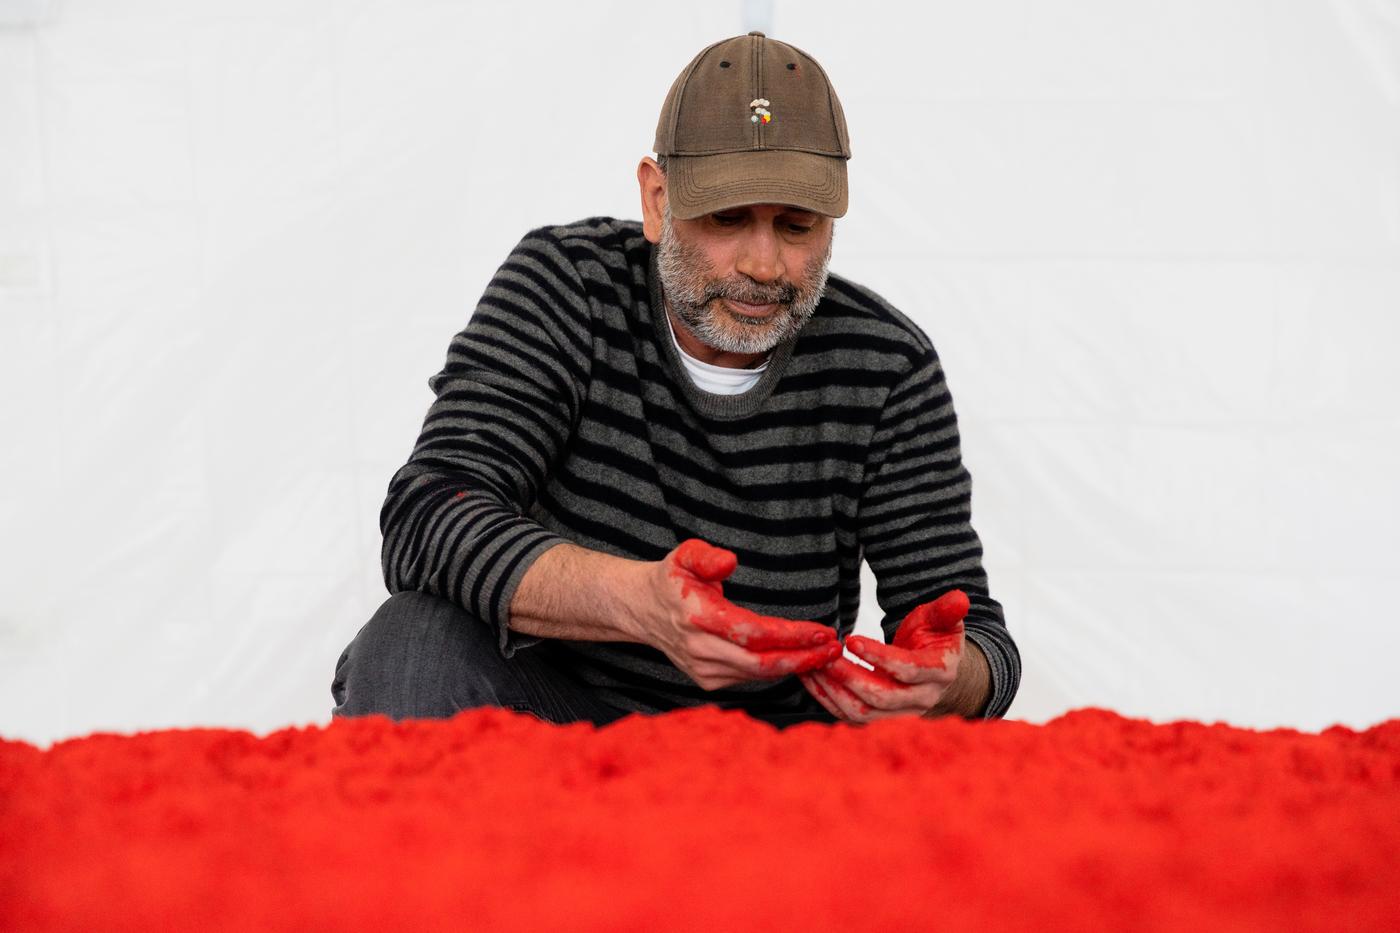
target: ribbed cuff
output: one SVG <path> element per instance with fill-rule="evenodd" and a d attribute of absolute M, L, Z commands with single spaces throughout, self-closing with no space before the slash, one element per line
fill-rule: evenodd
<path fill-rule="evenodd" d="M 503 657 L 509 660 L 518 650 L 535 645 L 544 640 L 541 636 L 532 635 L 509 628 L 510 606 L 516 591 L 530 567 L 543 553 L 556 545 L 564 543 L 568 540 L 541 528 L 542 534 L 527 537 L 516 555 L 506 560 L 504 574 L 499 583 L 497 601 L 494 611 L 494 623 L 498 631 L 498 645 Z M 487 585 L 489 589 L 491 582 L 488 577 Z"/>
<path fill-rule="evenodd" d="M 568 540 L 484 492 L 459 492 L 446 505 L 450 517 L 432 533 L 433 546 L 427 572 L 419 572 L 423 580 L 414 580 L 414 586 L 424 583 L 441 588 L 442 593 L 497 633 L 498 648 L 504 658 L 510 659 L 517 650 L 537 644 L 544 639 L 509 629 L 510 603 L 523 577 L 538 556 L 555 545 Z"/>
<path fill-rule="evenodd" d="M 975 644 L 986 657 L 990 673 L 991 687 L 989 699 L 985 707 L 978 715 L 985 719 L 1005 717 L 1019 686 L 1020 674 L 1019 655 L 1014 648 L 1008 648 L 1006 630 L 997 623 L 968 618 L 964 620 L 965 638 Z"/>

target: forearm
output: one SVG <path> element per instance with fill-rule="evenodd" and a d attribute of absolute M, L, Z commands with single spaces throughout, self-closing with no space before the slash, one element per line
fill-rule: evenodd
<path fill-rule="evenodd" d="M 538 557 L 523 577 L 511 601 L 508 625 L 510 629 L 545 638 L 572 640 L 645 642 L 635 610 L 643 570 L 649 562 L 620 558 L 569 543 L 554 545 Z"/>
<path fill-rule="evenodd" d="M 990 697 L 991 682 L 989 665 L 981 649 L 970 639 L 965 639 L 956 677 L 937 703 L 923 716 L 930 718 L 953 714 L 969 718 L 979 717 Z"/>

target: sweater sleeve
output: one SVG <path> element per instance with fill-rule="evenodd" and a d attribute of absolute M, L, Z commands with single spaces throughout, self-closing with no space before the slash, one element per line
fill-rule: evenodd
<path fill-rule="evenodd" d="M 542 227 L 525 235 L 493 276 L 464 329 L 451 339 L 443 369 L 427 381 L 435 397 L 407 463 L 392 476 L 380 516 L 382 570 L 389 592 L 422 591 L 450 599 L 496 630 L 503 658 L 543 639 L 508 628 L 510 601 L 527 570 L 544 551 L 566 540 L 526 515 L 577 427 L 591 369 L 591 335 L 589 305 L 582 279 L 557 239 Z"/>
<path fill-rule="evenodd" d="M 971 603 L 964 622 L 965 636 L 986 654 L 991 676 L 990 699 L 979 715 L 984 718 L 1004 717 L 1020 684 L 1020 655 L 1005 623 L 1002 606 L 989 595 L 980 539 L 971 524 L 971 478 L 962 461 L 956 415 L 939 360 L 931 345 L 925 345 L 911 369 L 890 391 L 872 440 L 859 510 L 858 532 L 863 552 L 877 581 L 876 598 L 884 614 L 881 625 L 887 643 L 891 642 L 901 621 L 911 609 L 954 588 L 965 591 Z"/>

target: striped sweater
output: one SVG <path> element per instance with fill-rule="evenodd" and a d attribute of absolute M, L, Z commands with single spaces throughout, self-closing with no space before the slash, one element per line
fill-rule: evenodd
<path fill-rule="evenodd" d="M 529 231 L 497 271 L 463 330 L 452 338 L 443 369 L 427 381 L 435 396 L 408 462 L 393 475 L 380 515 L 383 572 L 389 592 L 424 591 L 453 600 L 496 631 L 504 658 L 538 645 L 570 666 L 606 702 L 622 710 L 652 713 L 707 703 L 777 713 L 796 710 L 806 690 L 795 676 L 705 692 L 651 645 L 543 638 L 508 628 L 510 602 L 524 574 L 544 550 L 565 541 L 628 559 L 660 560 L 685 538 L 696 537 L 736 552 L 739 566 L 722 585 L 727 599 L 756 612 L 831 625 L 843 638 L 854 629 L 860 602 L 860 561 L 871 564 L 886 642 L 910 608 L 957 587 L 970 597 L 965 633 L 988 657 L 993 691 L 982 716 L 1004 716 L 1020 683 L 1020 658 L 998 602 L 990 596 L 979 537 L 971 526 L 971 478 L 961 459 L 956 415 L 935 347 L 917 325 L 871 290 L 831 273 L 822 301 L 799 333 L 775 347 L 760 381 L 742 394 L 708 394 L 689 379 L 667 329 L 653 249 L 636 221 L 599 217 Z"/>

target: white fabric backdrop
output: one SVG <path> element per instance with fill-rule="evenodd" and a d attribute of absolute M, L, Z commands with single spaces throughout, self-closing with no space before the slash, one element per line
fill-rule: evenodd
<path fill-rule="evenodd" d="M 671 79 L 703 44 L 758 27 L 817 56 L 841 93 L 852 140 L 850 213 L 838 224 L 832 269 L 876 289 L 922 324 L 941 353 L 958 409 L 991 586 L 1021 647 L 1026 674 L 1010 716 L 1037 722 L 1087 704 L 1162 721 L 1185 717 L 1259 727 L 1364 726 L 1400 713 L 1395 585 L 1400 528 L 1400 6 L 1390 0 L 1122 2 L 815 3 L 489 5 L 419 0 L 68 0 L 0 32 L 0 736 L 44 742 L 95 731 L 224 724 L 258 730 L 329 721 L 331 671 L 339 652 L 384 598 L 376 517 L 390 476 L 408 455 L 432 396 L 426 385 L 496 266 L 526 228 L 598 214 L 640 216 L 634 176 Z"/>

